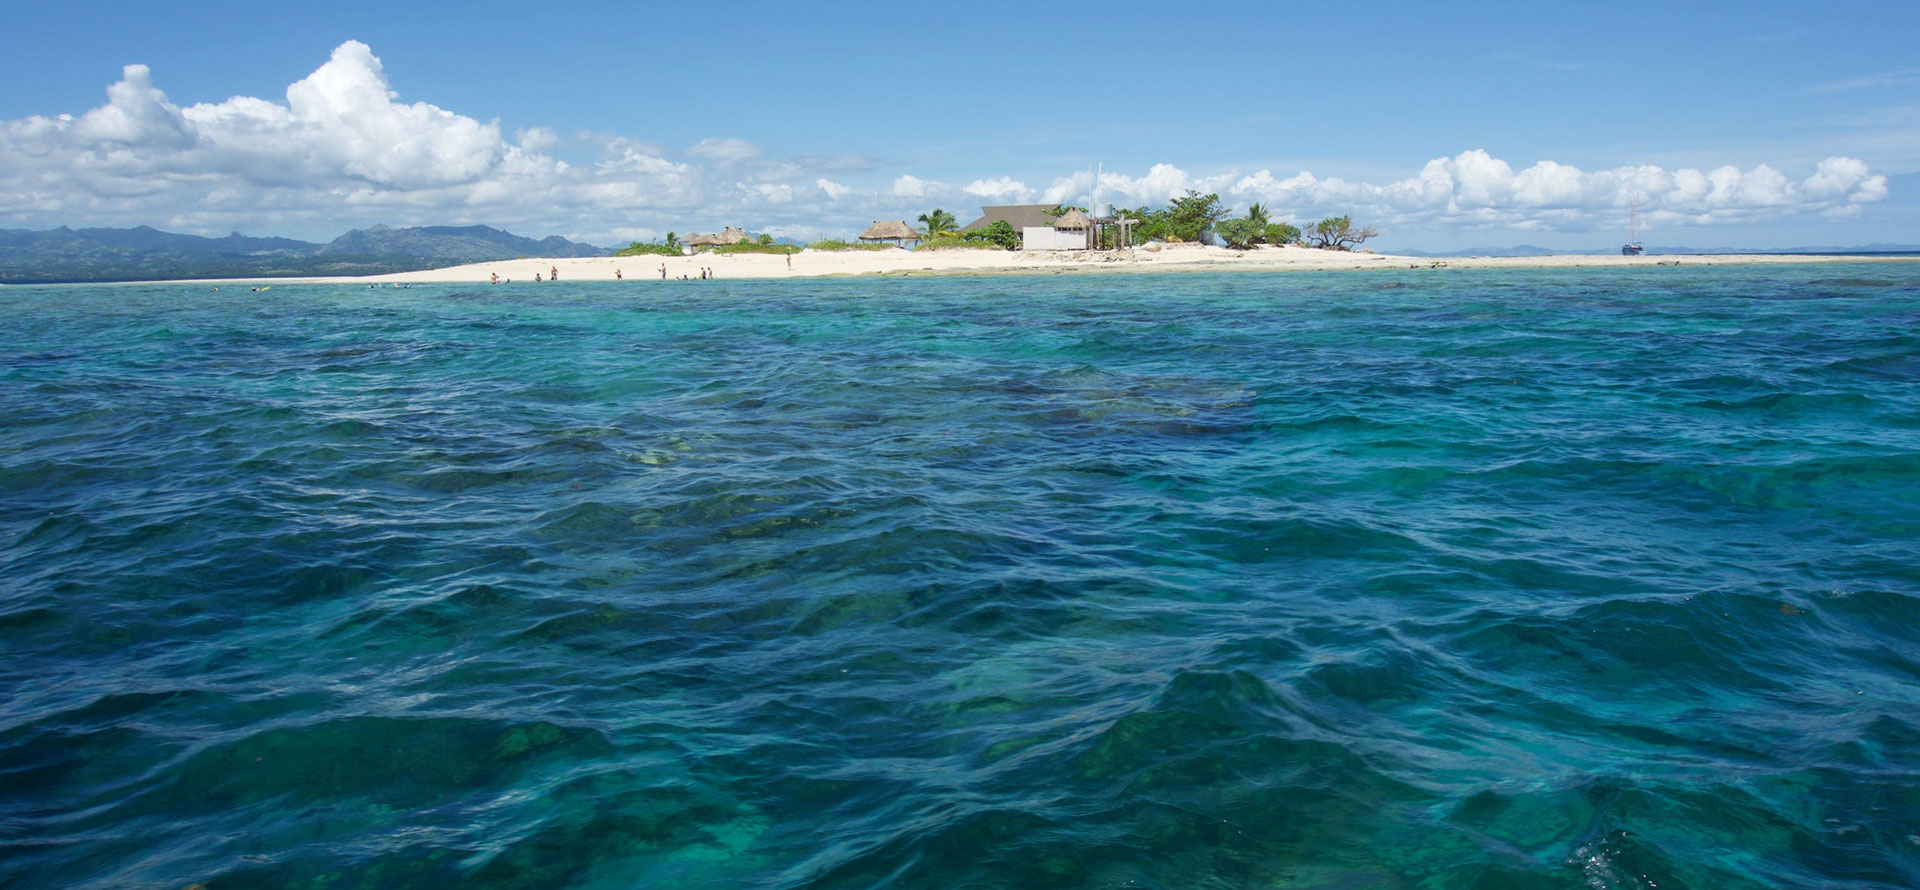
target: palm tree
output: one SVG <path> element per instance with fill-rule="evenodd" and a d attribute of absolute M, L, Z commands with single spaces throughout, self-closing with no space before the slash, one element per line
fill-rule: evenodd
<path fill-rule="evenodd" d="M 943 234 L 951 233 L 957 230 L 957 220 L 952 214 L 942 209 L 937 208 L 929 213 L 920 215 L 917 220 L 926 226 L 925 237 L 929 240 Z"/>
<path fill-rule="evenodd" d="M 1256 225 L 1261 231 L 1270 223 L 1268 211 L 1264 206 L 1257 202 L 1249 205 L 1245 218 Z"/>
<path fill-rule="evenodd" d="M 670 231 L 665 234 L 664 244 L 668 247 L 678 247 L 678 240 L 675 232 Z"/>

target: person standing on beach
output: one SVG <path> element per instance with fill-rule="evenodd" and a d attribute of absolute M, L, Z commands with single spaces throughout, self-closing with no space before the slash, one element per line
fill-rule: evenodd
<path fill-rule="evenodd" d="M 667 280 L 668 275 L 666 266 L 663 262 L 660 267 L 661 280 Z"/>
<path fill-rule="evenodd" d="M 557 269 L 557 266 L 550 267 L 548 281 L 557 281 L 559 277 Z"/>
<path fill-rule="evenodd" d="M 622 270 L 617 268 L 616 271 L 616 277 L 615 275 L 617 281 L 623 280 Z"/>
<path fill-rule="evenodd" d="M 786 267 L 788 271 L 792 271 L 792 254 L 789 252 L 786 256 Z"/>

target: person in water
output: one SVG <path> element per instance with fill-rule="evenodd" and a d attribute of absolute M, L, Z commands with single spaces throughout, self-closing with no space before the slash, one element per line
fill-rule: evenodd
<path fill-rule="evenodd" d="M 537 284 L 543 281 L 540 273 L 536 272 L 535 280 Z"/>
<path fill-rule="evenodd" d="M 550 281 L 557 281 L 559 277 L 557 269 L 557 266 L 550 268 L 548 279 Z"/>

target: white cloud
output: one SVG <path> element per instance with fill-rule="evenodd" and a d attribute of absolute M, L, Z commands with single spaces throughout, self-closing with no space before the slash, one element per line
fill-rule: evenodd
<path fill-rule="evenodd" d="M 284 102 L 245 96 L 182 108 L 170 103 L 146 66 L 129 64 L 102 106 L 78 116 L 34 117 L 0 123 L 0 220 L 25 225 L 148 223 L 220 231 L 246 226 L 277 233 L 302 228 L 332 231 L 379 221 L 396 223 L 483 222 L 501 226 L 539 218 L 552 228 L 572 224 L 582 214 L 684 209 L 730 189 L 710 184 L 702 168 L 665 159 L 659 147 L 620 137 L 605 139 L 599 160 L 579 168 L 545 155 L 561 141 L 550 127 L 524 128 L 508 143 L 497 126 L 423 102 L 403 103 L 386 79 L 381 62 L 365 44 L 348 40 L 309 76 L 287 87 Z M 760 150 L 741 139 L 710 139 L 688 152 L 733 164 L 752 160 Z M 627 219 L 607 218 L 605 233 L 632 225 Z"/>
<path fill-rule="evenodd" d="M 180 109 L 169 102 L 163 92 L 153 86 L 149 68 L 144 65 L 128 65 L 123 68 L 123 79 L 108 88 L 109 103 L 89 112 L 72 125 L 72 135 L 85 143 L 182 147 L 193 143 L 194 136 Z"/>
<path fill-rule="evenodd" d="M 560 140 L 556 133 L 550 128 L 544 127 L 522 128 L 516 135 L 516 141 L 523 151 L 539 153 L 550 149 L 559 144 Z"/>
<path fill-rule="evenodd" d="M 1091 202 L 1094 175 L 1076 170 L 1037 188 L 1011 175 L 980 175 L 959 186 L 906 173 L 888 179 L 877 163 L 858 153 L 778 158 L 744 138 L 703 139 L 678 154 L 631 136 L 583 134 L 568 149 L 589 154 L 573 164 L 553 156 L 563 142 L 551 127 L 532 126 L 504 137 L 499 127 L 425 102 L 403 102 L 368 46 L 349 40 L 278 100 L 242 96 L 183 108 L 170 101 L 146 66 L 128 64 L 101 106 L 81 113 L 0 121 L 0 226 L 141 225 L 211 233 L 235 230 L 325 237 L 366 224 L 490 224 L 537 236 L 552 231 L 599 232 L 605 243 L 622 243 L 628 233 L 681 229 L 688 220 L 834 235 L 858 230 L 869 219 L 910 217 L 936 203 Z M 1406 177 L 1374 184 L 1304 171 L 1279 176 L 1270 170 L 1194 173 L 1170 163 L 1100 177 L 1099 198 L 1125 206 L 1161 206 L 1189 189 L 1219 193 L 1235 210 L 1259 200 L 1278 218 L 1303 219 L 1348 212 L 1384 228 L 1509 226 L 1524 229 L 1578 231 L 1615 228 L 1636 198 L 1649 226 L 1692 226 L 1809 216 L 1843 217 L 1888 197 L 1888 179 L 1854 157 L 1829 157 L 1810 171 L 1783 171 L 1767 165 L 1668 170 L 1646 164 L 1590 171 L 1546 159 L 1522 168 L 1480 149 L 1430 160 Z"/>
<path fill-rule="evenodd" d="M 963 191 L 967 194 L 990 200 L 1023 202 L 1030 201 L 1034 193 L 1026 184 L 1008 177 L 1003 176 L 998 178 L 975 180 L 964 187 Z"/>
<path fill-rule="evenodd" d="M 788 204 L 794 199 L 794 190 L 790 184 L 761 183 L 751 188 L 751 193 L 765 202 L 775 204 Z"/>
<path fill-rule="evenodd" d="M 760 157 L 765 152 L 760 147 L 746 140 L 737 138 L 708 138 L 686 149 L 686 155 L 707 159 L 720 163 L 739 163 Z"/>
<path fill-rule="evenodd" d="M 944 188 L 941 184 L 921 179 L 909 174 L 904 174 L 895 179 L 891 192 L 895 197 L 910 198 L 924 198 Z"/>
<path fill-rule="evenodd" d="M 1162 163 L 1150 168 L 1146 175 L 1136 178 L 1115 171 L 1098 175 L 1100 199 L 1122 205 L 1161 205 L 1191 189 L 1203 192 L 1220 192 L 1232 179 L 1231 174 L 1209 177 L 1194 177 L 1175 165 Z M 1044 190 L 1042 200 L 1048 202 L 1090 203 L 1093 197 L 1096 174 L 1091 171 L 1078 171 L 1068 176 L 1058 178 Z"/>
<path fill-rule="evenodd" d="M 1687 168 L 1670 171 L 1648 165 L 1589 171 L 1551 161 L 1541 161 L 1520 170 L 1482 150 L 1469 150 L 1453 157 L 1430 160 L 1417 175 L 1381 185 L 1320 178 L 1305 170 L 1282 180 L 1266 169 L 1240 178 L 1220 193 L 1229 201 L 1261 201 L 1279 216 L 1352 212 L 1382 224 L 1442 223 L 1576 231 L 1611 226 L 1621 210 L 1637 200 L 1650 221 L 1698 225 L 1771 219 L 1799 213 L 1824 212 L 1838 206 L 1879 201 L 1887 196 L 1887 180 L 1856 158 L 1829 158 L 1798 183 L 1766 164 L 1743 170 L 1730 165 L 1707 171 Z"/>

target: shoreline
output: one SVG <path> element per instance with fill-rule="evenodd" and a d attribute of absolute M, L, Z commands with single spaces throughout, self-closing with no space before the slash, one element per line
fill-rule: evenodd
<path fill-rule="evenodd" d="M 1732 266 L 1920 262 L 1920 257 L 1886 257 L 1797 254 L 1719 254 L 1627 256 L 1572 254 L 1514 257 L 1481 256 L 1433 258 L 1359 252 L 1345 253 L 1289 245 L 1242 251 L 1192 244 L 1154 244 L 1121 251 L 876 250 L 802 251 L 790 255 L 762 254 L 513 259 L 369 276 L 324 276 L 99 282 L 105 284 L 369 284 L 490 283 L 496 273 L 504 283 L 527 284 L 557 268 L 562 282 L 643 282 L 665 280 L 698 279 L 701 268 L 712 268 L 714 279 L 737 280 L 832 277 L 978 277 L 1043 274 L 1120 274 L 1239 271 L 1256 272 L 1436 269 L 1519 269 Z"/>

